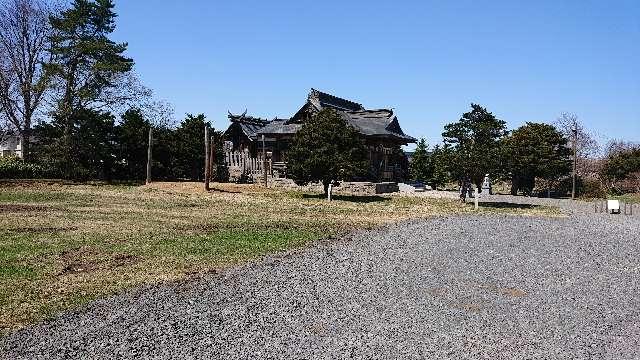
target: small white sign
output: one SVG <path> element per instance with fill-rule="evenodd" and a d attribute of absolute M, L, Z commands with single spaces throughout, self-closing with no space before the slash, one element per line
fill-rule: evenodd
<path fill-rule="evenodd" d="M 609 213 L 614 214 L 619 214 L 620 212 L 620 204 L 619 200 L 607 200 L 607 206 Z"/>

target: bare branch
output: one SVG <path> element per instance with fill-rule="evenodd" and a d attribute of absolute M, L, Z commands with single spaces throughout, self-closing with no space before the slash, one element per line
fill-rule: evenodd
<path fill-rule="evenodd" d="M 42 105 L 44 95 L 48 88 L 48 81 L 42 64 L 46 61 L 51 28 L 48 19 L 50 12 L 49 4 L 41 0 L 6 0 L 0 6 L 0 113 L 3 120 L 12 124 L 23 139 L 24 156 L 29 157 L 29 139 L 34 116 Z"/>
<path fill-rule="evenodd" d="M 146 120 L 147 119 L 153 124 L 159 127 L 171 128 L 176 125 L 175 112 L 172 104 L 165 100 L 158 100 L 151 98 L 150 100 L 140 105 L 140 108 Z"/>
<path fill-rule="evenodd" d="M 586 129 L 583 123 L 579 119 L 577 115 L 570 113 L 562 113 L 555 123 L 558 128 L 568 140 L 568 146 L 572 148 L 574 139 L 573 132 L 575 128 L 577 131 L 576 143 L 578 158 L 593 158 L 597 156 L 600 150 L 600 147 L 594 135 L 590 131 Z"/>

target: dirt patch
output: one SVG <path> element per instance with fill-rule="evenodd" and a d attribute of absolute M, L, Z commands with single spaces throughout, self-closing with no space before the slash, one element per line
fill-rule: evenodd
<path fill-rule="evenodd" d="M 38 205 L 34 205 L 12 204 L 0 204 L 0 213 L 8 213 L 31 212 L 42 212 L 54 209 L 46 206 Z"/>
<path fill-rule="evenodd" d="M 461 303 L 459 304 L 454 304 L 453 307 L 457 309 L 466 311 L 468 312 L 477 313 L 484 309 L 484 308 L 483 304 L 479 303 Z"/>
<path fill-rule="evenodd" d="M 94 271 L 99 268 L 99 264 L 94 261 L 88 261 L 86 262 L 73 262 L 68 264 L 64 267 L 60 273 L 60 275 L 65 275 L 69 274 L 82 273 Z"/>
<path fill-rule="evenodd" d="M 120 267 L 129 265 L 133 265 L 139 262 L 140 262 L 140 258 L 137 257 L 133 255 L 127 254 L 118 254 L 112 259 L 111 263 L 112 267 Z"/>
<path fill-rule="evenodd" d="M 58 275 L 62 276 L 72 274 L 85 273 L 103 270 L 112 270 L 119 267 L 134 265 L 142 260 L 139 257 L 128 254 L 112 254 L 104 253 L 97 249 L 86 247 L 81 247 L 61 253 L 60 260 L 62 269 Z"/>
<path fill-rule="evenodd" d="M 327 332 L 327 328 L 326 327 L 323 323 L 319 323 L 315 322 L 317 323 L 313 323 L 309 328 L 310 333 L 320 336 L 325 334 Z"/>
<path fill-rule="evenodd" d="M 434 288 L 427 291 L 434 296 L 442 296 L 446 295 L 447 291 L 447 289 L 445 288 Z"/>
<path fill-rule="evenodd" d="M 63 232 L 74 231 L 78 230 L 78 227 L 38 227 L 30 228 L 26 227 L 9 229 L 10 231 L 22 233 L 52 233 Z"/>
<path fill-rule="evenodd" d="M 527 293 L 522 290 L 515 288 L 504 288 L 499 291 L 503 294 L 503 295 L 511 297 L 523 297 L 527 295 Z"/>

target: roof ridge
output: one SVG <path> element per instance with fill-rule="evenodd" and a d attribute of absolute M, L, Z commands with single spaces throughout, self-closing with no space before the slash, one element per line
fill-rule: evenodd
<path fill-rule="evenodd" d="M 364 106 L 360 103 L 333 95 L 329 93 L 318 90 L 314 88 L 311 88 L 311 91 L 308 97 L 310 98 L 314 96 L 322 95 L 330 98 L 336 100 L 340 101 L 353 105 L 362 109 L 364 109 Z"/>
<path fill-rule="evenodd" d="M 393 114 L 393 109 L 383 108 L 379 108 L 381 109 L 373 109 L 355 110 L 348 110 L 345 112 L 353 113 L 372 112 L 388 112 Z"/>
<path fill-rule="evenodd" d="M 244 113 L 238 115 L 234 114 L 232 114 L 229 110 L 228 112 L 228 117 L 229 121 L 234 122 L 241 122 L 250 124 L 263 125 L 265 125 L 272 121 L 271 120 L 264 118 L 257 117 L 249 115 L 246 114 L 246 110 Z"/>

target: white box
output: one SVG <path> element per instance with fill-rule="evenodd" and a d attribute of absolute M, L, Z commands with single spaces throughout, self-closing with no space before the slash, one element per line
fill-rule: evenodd
<path fill-rule="evenodd" d="M 607 204 L 608 212 L 612 214 L 620 214 L 620 204 L 619 200 L 607 200 Z"/>

